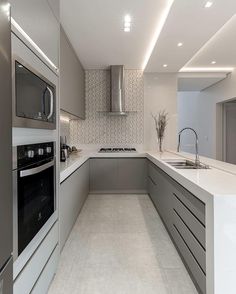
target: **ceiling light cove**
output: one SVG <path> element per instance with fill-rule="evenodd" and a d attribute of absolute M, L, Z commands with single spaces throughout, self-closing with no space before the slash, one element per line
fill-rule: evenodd
<path fill-rule="evenodd" d="M 184 67 L 178 72 L 224 72 L 228 73 L 233 71 L 235 69 L 232 67 Z"/>
<path fill-rule="evenodd" d="M 156 44 L 163 27 L 167 18 L 172 5 L 174 1 L 175 0 L 167 0 L 166 3 L 165 7 L 162 12 L 162 14 L 160 18 L 158 18 L 156 28 L 153 36 L 147 49 L 142 66 L 143 71 L 144 70 L 150 58 Z"/>
<path fill-rule="evenodd" d="M 126 16 L 125 14 L 124 21 L 124 32 L 130 32 L 131 30 L 131 17 L 128 13 Z"/>
<path fill-rule="evenodd" d="M 207 1 L 205 4 L 205 8 L 210 8 L 213 4 L 213 2 L 211 1 Z"/>

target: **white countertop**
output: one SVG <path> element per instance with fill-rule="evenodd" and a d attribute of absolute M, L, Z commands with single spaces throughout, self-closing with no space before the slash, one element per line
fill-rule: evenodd
<path fill-rule="evenodd" d="M 133 157 L 145 157 L 147 158 L 173 178 L 183 186 L 203 201 L 206 202 L 209 196 L 217 196 L 236 195 L 236 175 L 232 173 L 232 169 L 229 169 L 229 172 L 226 172 L 227 164 L 211 159 L 206 162 L 201 157 L 201 161 L 208 164 L 212 163 L 210 169 L 186 170 L 182 169 L 175 169 L 163 161 L 167 159 L 179 159 L 185 157 L 192 157 L 191 155 L 174 153 L 175 152 L 163 152 L 165 153 L 152 152 L 117 153 L 101 153 L 90 151 L 83 151 L 80 153 L 71 155 L 69 159 L 65 163 L 61 163 L 60 170 L 60 182 L 62 182 L 84 163 L 90 158 Z"/>

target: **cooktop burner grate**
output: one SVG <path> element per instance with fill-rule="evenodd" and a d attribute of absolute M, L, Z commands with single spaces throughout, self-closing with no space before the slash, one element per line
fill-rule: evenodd
<path fill-rule="evenodd" d="M 98 151 L 101 152 L 105 153 L 118 152 L 136 152 L 136 148 L 102 148 Z"/>

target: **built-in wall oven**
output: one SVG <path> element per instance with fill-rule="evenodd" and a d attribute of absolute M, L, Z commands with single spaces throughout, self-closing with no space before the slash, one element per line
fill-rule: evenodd
<path fill-rule="evenodd" d="M 33 144 L 14 147 L 13 152 L 13 180 L 14 184 L 13 207 L 13 220 L 14 224 L 13 239 L 13 256 L 15 261 L 41 229 L 53 214 L 56 209 L 55 184 L 55 146 L 55 142 L 49 142 L 47 143 Z"/>
<path fill-rule="evenodd" d="M 13 111 L 13 126 L 16 127 L 32 128 L 47 129 L 56 129 L 56 86 L 28 64 L 18 57 L 14 56 L 13 61 L 13 105 L 12 103 Z"/>

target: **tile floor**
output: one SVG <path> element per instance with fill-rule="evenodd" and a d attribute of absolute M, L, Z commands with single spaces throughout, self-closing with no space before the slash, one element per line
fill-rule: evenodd
<path fill-rule="evenodd" d="M 89 195 L 87 200 L 68 239 L 62 252 L 59 267 L 48 293 L 53 294 L 151 294 L 193 294 L 197 292 L 194 286 L 151 201 L 147 195 Z"/>

